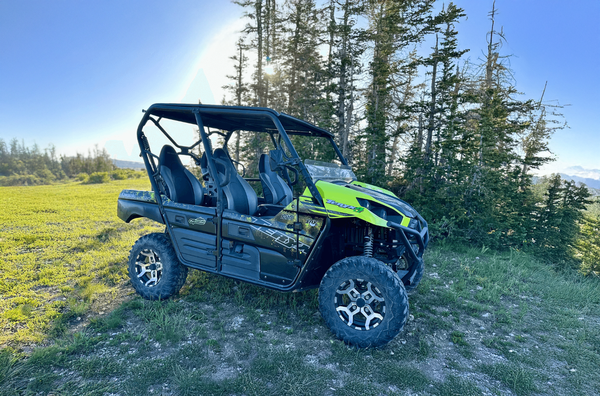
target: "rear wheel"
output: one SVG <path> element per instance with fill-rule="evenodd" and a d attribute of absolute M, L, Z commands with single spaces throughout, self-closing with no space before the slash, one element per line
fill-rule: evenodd
<path fill-rule="evenodd" d="M 163 234 L 153 233 L 141 237 L 134 245 L 130 252 L 128 268 L 130 279 L 133 287 L 143 298 L 151 300 L 166 299 L 177 293 L 181 288 L 185 282 L 187 275 L 188 269 L 178 261 L 177 256 L 167 235 Z"/>
<path fill-rule="evenodd" d="M 319 290 L 319 304 L 322 315 L 327 325 L 335 335 L 346 343 L 360 347 L 376 347 L 384 345 L 391 341 L 402 329 L 408 316 L 408 298 L 402 282 L 389 266 L 373 258 L 359 256 L 342 259 L 332 266 L 326 273 L 321 282 Z"/>

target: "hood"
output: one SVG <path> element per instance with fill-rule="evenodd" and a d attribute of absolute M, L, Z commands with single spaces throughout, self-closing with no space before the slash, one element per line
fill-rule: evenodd
<path fill-rule="evenodd" d="M 404 201 L 401 200 L 390 191 L 373 185 L 356 181 L 346 185 L 346 187 L 369 195 L 377 201 L 384 203 L 395 209 L 402 214 L 409 217 L 414 218 L 418 217 L 417 211 Z"/>
<path fill-rule="evenodd" d="M 329 218 L 356 217 L 378 226 L 387 227 L 389 217 L 394 217 L 394 221 L 408 227 L 411 219 L 417 217 L 418 213 L 408 204 L 398 198 L 390 191 L 371 185 L 354 181 L 350 183 L 340 182 L 332 183 L 318 180 L 316 186 L 323 200 Z"/>

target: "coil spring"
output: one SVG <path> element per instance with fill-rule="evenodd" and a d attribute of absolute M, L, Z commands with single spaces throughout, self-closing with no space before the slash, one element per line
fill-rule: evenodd
<path fill-rule="evenodd" d="M 366 257 L 372 257 L 373 255 L 373 233 L 371 228 L 369 226 L 367 233 L 367 234 L 364 239 L 364 248 L 363 255 Z"/>

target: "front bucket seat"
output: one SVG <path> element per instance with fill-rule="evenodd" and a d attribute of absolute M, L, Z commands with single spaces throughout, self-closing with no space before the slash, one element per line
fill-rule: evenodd
<path fill-rule="evenodd" d="M 272 169 L 277 167 L 277 165 L 273 159 L 268 154 L 262 154 L 259 163 L 259 176 L 263 189 L 266 204 L 282 205 L 287 206 L 293 199 L 293 193 L 288 184 Z"/>

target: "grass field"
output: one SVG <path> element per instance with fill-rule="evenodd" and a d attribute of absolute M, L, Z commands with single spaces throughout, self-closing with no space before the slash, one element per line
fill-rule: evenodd
<path fill-rule="evenodd" d="M 99 313 L 105 311 L 104 305 L 111 302 L 123 292 L 121 285 L 126 275 L 124 264 L 131 245 L 141 234 L 160 229 L 149 222 L 139 222 L 132 226 L 124 223 L 116 216 L 116 203 L 119 192 L 124 188 L 146 189 L 150 186 L 147 179 L 131 179 L 105 184 L 85 185 L 77 183 L 29 187 L 1 187 L 3 204 L 0 214 L 0 296 L 0 325 L 2 329 L 0 336 L 0 345 L 15 345 L 27 348 L 27 344 L 44 342 L 48 335 L 60 334 L 68 323 L 90 312 Z"/>
<path fill-rule="evenodd" d="M 434 246 L 426 252 L 426 274 L 420 286 L 410 297 L 410 320 L 398 337 L 383 349 L 356 350 L 333 338 L 317 311 L 316 291 L 287 295 L 192 270 L 179 298 L 161 302 L 139 300 L 124 279 L 128 251 L 138 236 L 163 229 L 142 220 L 127 225 L 116 218 L 116 197 L 122 188 L 147 188 L 146 181 L 126 180 L 102 185 L 78 185 L 2 188 L 6 210 L 1 215 L 0 308 L 3 350 L 0 354 L 0 394 L 109 395 L 478 395 L 600 395 L 600 282 L 571 273 L 559 273 L 519 252 L 496 253 L 489 250 Z"/>

